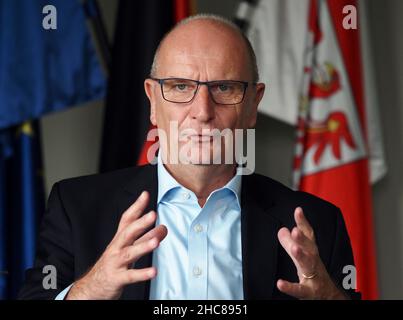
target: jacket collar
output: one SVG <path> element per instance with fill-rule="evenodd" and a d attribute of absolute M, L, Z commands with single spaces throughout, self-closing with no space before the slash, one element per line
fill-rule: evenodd
<path fill-rule="evenodd" d="M 281 224 L 274 215 L 276 205 L 270 190 L 257 190 L 258 186 L 253 175 L 243 176 L 242 195 L 241 224 L 242 242 L 244 296 L 245 299 L 271 299 L 272 297 L 276 279 L 278 242 L 277 233 Z"/>

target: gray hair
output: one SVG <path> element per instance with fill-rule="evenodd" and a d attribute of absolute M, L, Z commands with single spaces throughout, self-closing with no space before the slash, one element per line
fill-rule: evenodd
<path fill-rule="evenodd" d="M 155 78 L 157 70 L 157 64 L 159 52 L 163 42 L 168 35 L 179 27 L 187 24 L 193 21 L 200 20 L 206 20 L 214 22 L 220 23 L 230 28 L 240 35 L 244 41 L 246 45 L 251 65 L 252 73 L 252 78 L 253 82 L 259 82 L 259 75 L 256 56 L 253 48 L 249 40 L 240 28 L 234 23 L 228 19 L 218 15 L 212 14 L 195 14 L 197 15 L 190 16 L 182 20 L 175 25 L 170 31 L 165 34 L 163 38 L 160 42 L 154 55 L 153 62 L 151 68 L 150 75 Z"/>

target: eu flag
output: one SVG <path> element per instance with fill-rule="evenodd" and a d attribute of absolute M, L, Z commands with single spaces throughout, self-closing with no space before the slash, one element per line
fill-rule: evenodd
<path fill-rule="evenodd" d="M 0 0 L 0 299 L 15 298 L 24 277 L 24 270 L 33 265 L 38 222 L 44 209 L 43 174 L 42 169 L 39 128 L 37 119 L 47 113 L 78 105 L 91 100 L 98 100 L 104 97 L 106 81 L 99 63 L 86 22 L 84 11 L 80 0 Z M 52 28 L 46 28 L 44 21 L 52 19 Z"/>
<path fill-rule="evenodd" d="M 44 210 L 44 196 L 39 139 L 39 129 L 36 123 L 27 122 L 20 125 L 0 131 L 0 184 L 0 268 L 1 272 L 0 279 L 0 299 L 15 298 L 23 279 L 25 269 L 31 266 L 34 260 L 36 236 L 36 232 L 41 214 Z"/>
<path fill-rule="evenodd" d="M 104 97 L 106 82 L 98 61 L 88 28 L 86 24 L 85 13 L 80 0 L 0 0 L 0 129 L 19 124 L 28 119 L 36 118 L 53 111 L 60 110 L 86 102 L 99 99 Z M 46 29 L 49 19 L 53 19 L 55 29 Z M 53 11 L 47 11 L 46 8 L 53 8 Z"/>

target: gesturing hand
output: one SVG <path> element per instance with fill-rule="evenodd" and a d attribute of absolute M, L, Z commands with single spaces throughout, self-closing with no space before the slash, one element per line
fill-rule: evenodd
<path fill-rule="evenodd" d="M 156 220 L 156 214 L 153 210 L 142 216 L 141 216 L 149 201 L 149 193 L 143 192 L 140 196 L 124 213 L 121 218 L 116 234 L 100 258 L 86 275 L 76 282 L 72 287 L 67 295 L 66 299 L 119 299 L 124 287 L 129 284 L 148 280 L 156 276 L 157 270 L 153 267 L 138 269 L 132 269 L 129 267 L 142 256 L 157 248 L 160 242 L 164 239 L 167 234 L 166 226 L 160 225 L 154 228 L 142 235 Z"/>
<path fill-rule="evenodd" d="M 280 279 L 278 280 L 277 285 L 278 289 L 282 292 L 300 299 L 347 299 L 347 296 L 337 288 L 327 271 L 319 255 L 319 252 L 315 240 L 314 231 L 305 217 L 302 208 L 299 207 L 295 209 L 294 216 L 297 225 L 291 231 L 285 227 L 280 229 L 278 233 L 278 238 L 281 244 L 293 261 L 296 267 L 299 278 L 299 283 L 293 283 Z"/>

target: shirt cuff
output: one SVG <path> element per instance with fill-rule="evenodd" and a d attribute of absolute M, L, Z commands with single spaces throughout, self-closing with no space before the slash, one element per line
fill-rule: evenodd
<path fill-rule="evenodd" d="M 62 291 L 56 296 L 55 300 L 64 300 L 69 291 L 73 285 L 75 283 L 73 283 Z"/>

